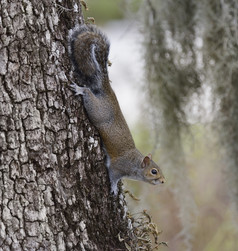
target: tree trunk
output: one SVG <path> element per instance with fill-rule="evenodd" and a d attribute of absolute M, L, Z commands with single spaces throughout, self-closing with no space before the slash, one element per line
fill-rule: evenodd
<path fill-rule="evenodd" d="M 124 198 L 120 195 L 114 199 L 109 193 L 109 181 L 98 134 L 89 122 L 83 108 L 81 101 L 76 99 L 72 92 L 68 88 L 71 81 L 70 76 L 71 64 L 68 57 L 67 46 L 67 38 L 68 30 L 73 27 L 80 17 L 81 7 L 78 1 L 54 0 L 49 1 L 25 0 L 0 0 L 0 26 L 1 42 L 0 51 L 0 250 L 126 250 L 123 238 L 128 244 L 133 238 L 133 230 L 126 215 Z"/>

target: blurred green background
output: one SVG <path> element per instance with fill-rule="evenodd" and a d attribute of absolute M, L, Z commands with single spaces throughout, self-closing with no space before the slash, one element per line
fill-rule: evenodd
<path fill-rule="evenodd" d="M 223 164 L 219 159 L 219 151 L 216 140 L 213 133 L 206 125 L 196 124 L 191 127 L 191 135 L 184 139 L 184 143 L 186 160 L 186 166 L 188 177 L 190 181 L 192 192 L 197 208 L 197 214 L 195 221 L 192 245 L 192 250 L 199 251 L 236 251 L 238 247 L 237 231 L 235 228 L 235 221 L 234 216 L 231 210 L 231 204 L 224 178 L 224 171 Z M 125 180 L 126 186 L 136 197 L 142 199 L 138 202 L 128 197 L 129 208 L 134 212 L 138 212 L 140 210 L 147 209 L 158 226 L 163 232 L 160 238 L 168 242 L 169 248 L 162 247 L 158 250 L 187 250 L 183 245 L 183 240 L 179 234 L 183 230 L 178 215 L 178 203 L 169 185 L 171 183 L 169 170 L 164 170 L 167 181 L 167 184 L 159 189 L 145 184 L 141 182 Z M 139 124 L 133 131 L 134 138 L 139 149 L 146 154 L 151 151 L 154 145 L 149 145 L 148 141 L 150 130 L 146 128 Z M 156 152 L 153 156 L 156 156 L 155 160 L 159 162 L 160 153 Z"/>
<path fill-rule="evenodd" d="M 184 177 L 190 181 L 191 191 L 196 204 L 196 215 L 194 221 L 194 230 L 191 234 L 192 250 L 197 251 L 234 251 L 238 250 L 238 239 L 237 230 L 235 226 L 235 216 L 231 209 L 232 205 L 228 195 L 229 194 L 226 182 L 224 167 L 224 163 L 220 159 L 220 151 L 216 137 L 211 126 L 206 123 L 194 123 L 190 125 L 190 132 L 184 135 L 183 144 L 185 150 L 186 162 L 186 169 L 188 177 Z M 141 201 L 136 201 L 127 194 L 126 197 L 129 208 L 132 214 L 146 209 L 151 216 L 153 221 L 158 225 L 158 229 L 163 231 L 160 237 L 160 241 L 167 241 L 169 248 L 162 247 L 158 250 L 168 250 L 181 251 L 185 250 L 181 223 L 178 214 L 179 205 L 172 191 L 172 182 L 170 179 L 170 170 L 163 170 L 167 180 L 167 184 L 156 187 L 137 181 L 124 180 L 125 189 L 129 190 Z M 133 27 L 138 30 L 138 34 L 143 38 L 143 33 L 140 33 L 140 22 L 143 22 L 143 18 L 140 14 L 140 3 L 143 1 L 109 0 L 87 0 L 89 11 L 84 11 L 85 17 L 95 17 L 95 23 L 107 32 L 111 41 L 120 39 L 123 44 L 123 36 L 127 36 L 126 32 L 130 32 L 130 30 L 122 30 L 124 26 Z M 133 84 L 131 80 L 126 84 L 129 88 L 124 90 L 130 92 L 127 102 L 124 95 L 118 100 L 121 105 L 126 102 L 125 108 L 122 107 L 130 127 L 138 149 L 144 154 L 152 153 L 155 161 L 160 163 L 160 152 L 154 144 L 152 127 L 146 115 L 146 105 L 142 105 L 145 101 L 142 88 L 138 81 L 142 81 L 146 81 L 143 75 L 143 64 L 138 66 L 142 75 L 140 80 L 138 80 L 137 76 L 133 76 L 137 87 Z M 117 67 L 117 62 L 124 51 L 120 51 L 118 57 L 111 58 L 113 62 L 112 69 L 118 73 L 111 77 L 113 83 L 118 82 L 115 87 L 117 96 L 120 96 L 120 75 L 126 75 L 124 68 L 128 69 L 137 67 L 136 63 L 132 65 L 128 57 L 130 63 L 126 64 L 126 59 L 123 63 L 125 67 Z M 140 111 L 138 117 L 130 122 L 130 115 L 126 114 L 129 106 Z M 140 56 L 140 60 L 143 61 L 142 42 L 137 52 Z M 132 103 L 138 98 L 142 104 L 138 106 Z M 132 50 L 133 45 L 127 42 L 129 51 Z M 117 22 L 118 26 L 110 26 L 111 22 Z M 135 98 L 135 88 L 140 95 Z M 129 57 L 133 57 L 134 53 L 129 53 Z"/>
<path fill-rule="evenodd" d="M 127 15 L 129 10 L 130 14 L 135 13 L 136 13 L 140 7 L 141 1 L 142 0 L 112 0 L 114 1 L 106 0 L 89 0 L 84 2 L 88 5 L 88 11 L 84 11 L 85 19 L 88 17 L 94 17 L 97 24 L 101 24 L 102 25 L 113 20 L 120 20 L 126 17 L 126 13 Z"/>

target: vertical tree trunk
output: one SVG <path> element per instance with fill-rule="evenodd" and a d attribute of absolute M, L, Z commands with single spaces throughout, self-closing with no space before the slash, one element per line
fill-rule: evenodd
<path fill-rule="evenodd" d="M 0 161 L 0 250 L 125 250 L 125 242 L 120 242 L 118 236 L 125 237 L 128 244 L 133 236 L 129 226 L 124 207 L 124 198 L 116 199 L 109 195 L 109 182 L 106 168 L 103 163 L 104 156 L 100 146 L 100 138 L 87 119 L 80 101 L 76 99 L 68 88 L 70 81 L 70 64 L 67 51 L 67 38 L 68 30 L 73 27 L 80 16 L 81 7 L 77 0 L 69 1 L 1 0 L 0 5 Z"/>

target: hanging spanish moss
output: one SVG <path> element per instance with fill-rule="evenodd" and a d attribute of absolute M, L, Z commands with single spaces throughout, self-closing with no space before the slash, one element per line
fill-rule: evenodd
<path fill-rule="evenodd" d="M 190 186 L 187 178 L 185 166 L 185 159 L 181 139 L 183 130 L 187 127 L 187 121 L 185 109 L 191 95 L 199 89 L 201 85 L 197 71 L 196 52 L 194 43 L 195 37 L 195 16 L 196 7 L 193 1 L 157 1 L 147 1 L 145 20 L 145 36 L 146 56 L 145 54 L 147 76 L 149 88 L 149 100 L 154 108 L 153 112 L 153 121 L 158 132 L 161 151 L 161 156 L 163 164 L 163 168 L 169 170 L 170 179 L 172 178 L 173 191 L 180 208 L 179 215 L 181 221 L 182 229 L 180 236 L 184 241 L 184 250 L 191 250 L 191 246 L 192 234 L 196 215 L 195 204 L 193 197 L 190 193 Z"/>
<path fill-rule="evenodd" d="M 234 0 L 208 1 L 202 0 L 199 7 L 198 17 L 201 27 L 201 35 L 203 39 L 203 60 L 207 75 L 206 77 L 210 82 L 212 86 L 214 95 L 214 100 L 218 106 L 218 112 L 215 118 L 214 123 L 219 132 L 222 149 L 224 150 L 226 158 L 224 164 L 228 175 L 226 180 L 229 186 L 229 189 L 236 212 L 238 211 L 238 2 Z"/>
<path fill-rule="evenodd" d="M 183 230 L 181 234 L 184 240 L 184 244 L 187 250 L 191 250 L 192 233 L 196 210 L 195 204 L 190 190 L 185 167 L 185 157 L 182 142 L 183 133 L 189 126 L 186 109 L 191 99 L 191 95 L 200 91 L 202 86 L 212 88 L 214 99 L 214 124 L 220 138 L 221 146 L 226 155 L 225 165 L 228 175 L 227 179 L 230 186 L 230 194 L 238 212 L 238 2 L 234 0 L 222 0 L 218 1 L 208 0 L 147 0 L 145 6 L 145 23 L 144 28 L 146 53 L 145 54 L 146 73 L 148 81 L 145 86 L 149 88 L 148 98 L 152 108 L 153 120 L 157 133 L 164 165 L 167 169 L 172 180 L 173 190 L 180 208 L 179 214 Z M 197 43 L 199 37 L 202 42 L 200 50 Z"/>

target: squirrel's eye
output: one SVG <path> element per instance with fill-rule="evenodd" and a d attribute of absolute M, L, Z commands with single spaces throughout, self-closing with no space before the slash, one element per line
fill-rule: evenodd
<path fill-rule="evenodd" d="M 155 169 L 152 169 L 151 172 L 154 176 L 155 175 L 159 172 Z"/>

